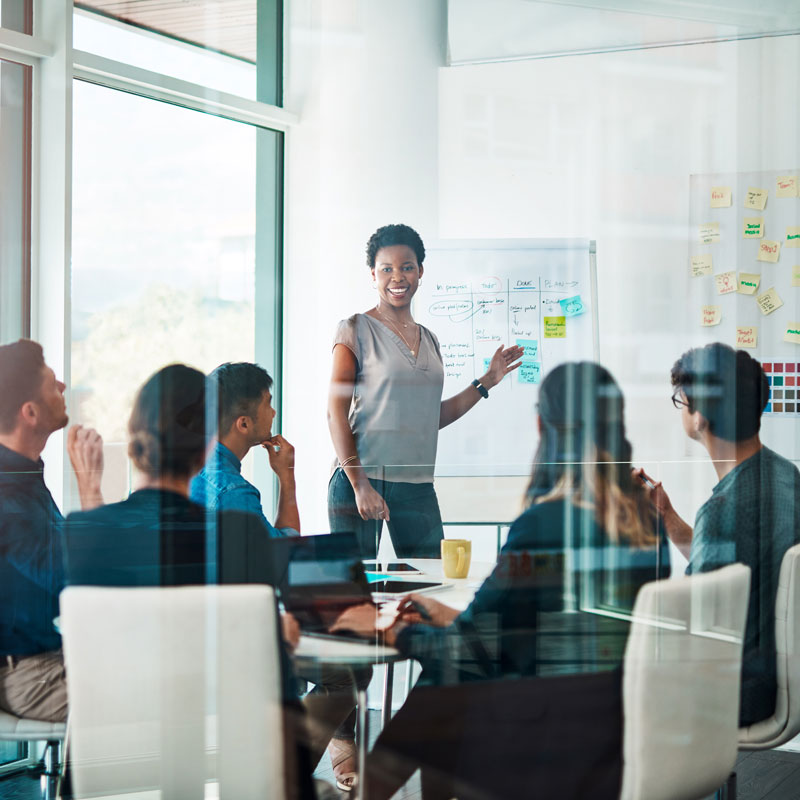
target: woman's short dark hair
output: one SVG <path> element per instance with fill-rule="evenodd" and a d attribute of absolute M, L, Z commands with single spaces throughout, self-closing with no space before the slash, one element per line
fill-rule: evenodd
<path fill-rule="evenodd" d="M 610 372 L 598 364 L 591 362 L 572 362 L 558 365 L 544 379 L 539 390 L 538 409 L 541 426 L 540 440 L 534 459 L 528 494 L 528 504 L 564 499 L 584 507 L 593 507 L 598 522 L 612 538 L 623 537 L 635 546 L 652 545 L 655 527 L 651 505 L 642 487 L 633 481 L 631 463 L 632 448 L 626 436 L 623 393 Z"/>
<path fill-rule="evenodd" d="M 39 399 L 42 386 L 45 363 L 41 345 L 29 339 L 21 339 L 15 342 L 0 347 L 0 421 L 0 432 L 9 433 L 15 428 L 18 412 L 25 403 Z"/>
<path fill-rule="evenodd" d="M 676 361 L 671 370 L 671 381 L 673 386 L 684 393 L 690 413 L 699 411 L 708 422 L 710 432 L 721 439 L 732 442 L 743 441 L 756 435 L 760 431 L 761 416 L 769 398 L 769 384 L 760 363 L 743 350 L 736 350 L 722 343 L 715 343 L 689 350 Z"/>
<path fill-rule="evenodd" d="M 146 381 L 137 394 L 129 421 L 129 455 L 137 468 L 150 476 L 172 475 L 182 477 L 191 476 L 201 468 L 205 458 L 207 442 L 206 427 L 206 378 L 204 373 L 182 364 L 172 364 L 159 370 Z"/>
<path fill-rule="evenodd" d="M 367 265 L 370 269 L 374 268 L 377 254 L 382 248 L 398 245 L 405 245 L 412 249 L 420 266 L 422 265 L 425 257 L 425 249 L 422 239 L 414 229 L 404 224 L 392 224 L 381 227 L 373 233 L 366 246 Z"/>

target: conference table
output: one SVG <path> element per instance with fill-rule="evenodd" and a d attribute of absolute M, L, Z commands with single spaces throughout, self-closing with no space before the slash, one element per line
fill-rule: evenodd
<path fill-rule="evenodd" d="M 390 720 L 393 691 L 394 664 L 407 658 L 396 649 L 368 640 L 360 641 L 303 634 L 292 656 L 298 668 L 318 666 L 340 666 L 352 668 L 384 664 L 386 670 L 381 711 L 381 728 Z M 423 593 L 459 611 L 467 608 L 481 584 L 496 565 L 488 562 L 472 562 L 467 577 L 462 579 L 447 578 L 443 575 L 441 559 L 392 559 L 414 566 L 419 572 L 390 572 L 392 579 L 410 582 L 429 581 L 443 584 L 440 588 Z M 357 689 L 358 721 L 358 756 L 359 798 L 365 800 L 365 767 L 368 738 L 367 689 Z M 395 617 L 401 598 L 382 603 L 379 613 L 379 626 L 389 626 Z"/>

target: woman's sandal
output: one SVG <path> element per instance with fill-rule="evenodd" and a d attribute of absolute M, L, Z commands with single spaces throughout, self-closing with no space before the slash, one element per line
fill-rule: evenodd
<path fill-rule="evenodd" d="M 350 792 L 356 787 L 358 780 L 357 772 L 344 772 L 337 775 L 336 770 L 337 766 L 351 759 L 355 760 L 357 756 L 357 750 L 354 740 L 332 738 L 329 743 L 328 748 L 334 773 L 334 778 L 338 789 L 346 792 Z"/>

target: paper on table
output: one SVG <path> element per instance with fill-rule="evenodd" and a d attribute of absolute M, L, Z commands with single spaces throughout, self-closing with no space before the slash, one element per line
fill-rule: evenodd
<path fill-rule="evenodd" d="M 693 277 L 698 277 L 712 273 L 712 255 L 709 253 L 691 257 L 691 273 Z"/>
<path fill-rule="evenodd" d="M 760 282 L 761 275 L 741 272 L 739 275 L 739 279 L 738 292 L 744 294 L 754 294 L 756 291 Z"/>
<path fill-rule="evenodd" d="M 800 287 L 800 265 L 796 265 L 792 267 L 791 287 Z"/>
<path fill-rule="evenodd" d="M 786 235 L 786 247 L 795 248 L 800 247 L 800 226 L 787 226 Z"/>
<path fill-rule="evenodd" d="M 777 263 L 779 261 L 781 244 L 780 242 L 768 240 L 763 240 L 760 244 L 757 260 L 765 262 Z"/>
<path fill-rule="evenodd" d="M 756 298 L 756 302 L 764 315 L 768 315 L 783 305 L 783 301 L 782 301 L 774 287 L 768 290 L 764 293 Z"/>
<path fill-rule="evenodd" d="M 763 218 L 751 217 L 747 217 L 743 219 L 743 238 L 762 238 L 764 234 L 764 222 Z"/>
<path fill-rule="evenodd" d="M 776 198 L 789 198 L 798 196 L 798 185 L 797 176 L 778 176 L 776 180 Z"/>
<path fill-rule="evenodd" d="M 705 327 L 718 325 L 721 321 L 722 317 L 721 311 L 721 307 L 717 305 L 705 305 L 702 307 L 701 320 L 701 325 Z"/>
<path fill-rule="evenodd" d="M 732 192 L 730 187 L 720 186 L 711 188 L 710 208 L 717 208 L 730 207 L 732 203 Z"/>
<path fill-rule="evenodd" d="M 766 205 L 768 194 L 768 190 L 759 188 L 749 187 L 745 196 L 744 207 L 747 208 L 759 210 L 764 210 Z"/>
<path fill-rule="evenodd" d="M 735 271 L 728 271 L 714 276 L 718 294 L 726 294 L 736 292 L 737 288 L 737 280 Z"/>
<path fill-rule="evenodd" d="M 792 343 L 800 344 L 800 322 L 790 322 L 788 325 L 784 335 L 784 341 Z"/>
<path fill-rule="evenodd" d="M 699 236 L 700 242 L 706 244 L 720 241 L 719 223 L 716 222 L 712 223 L 706 223 L 699 226 Z"/>
<path fill-rule="evenodd" d="M 746 327 L 737 327 L 736 340 L 736 348 L 754 348 L 757 346 L 758 326 L 748 326 Z"/>
<path fill-rule="evenodd" d="M 566 338 L 566 318 L 563 316 L 544 316 L 544 338 Z"/>

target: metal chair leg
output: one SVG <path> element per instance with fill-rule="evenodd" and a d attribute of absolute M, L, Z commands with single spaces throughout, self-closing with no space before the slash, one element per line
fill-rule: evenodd
<path fill-rule="evenodd" d="M 737 796 L 737 777 L 735 772 L 732 772 L 723 786 L 719 788 L 715 794 L 716 800 L 736 800 Z"/>

